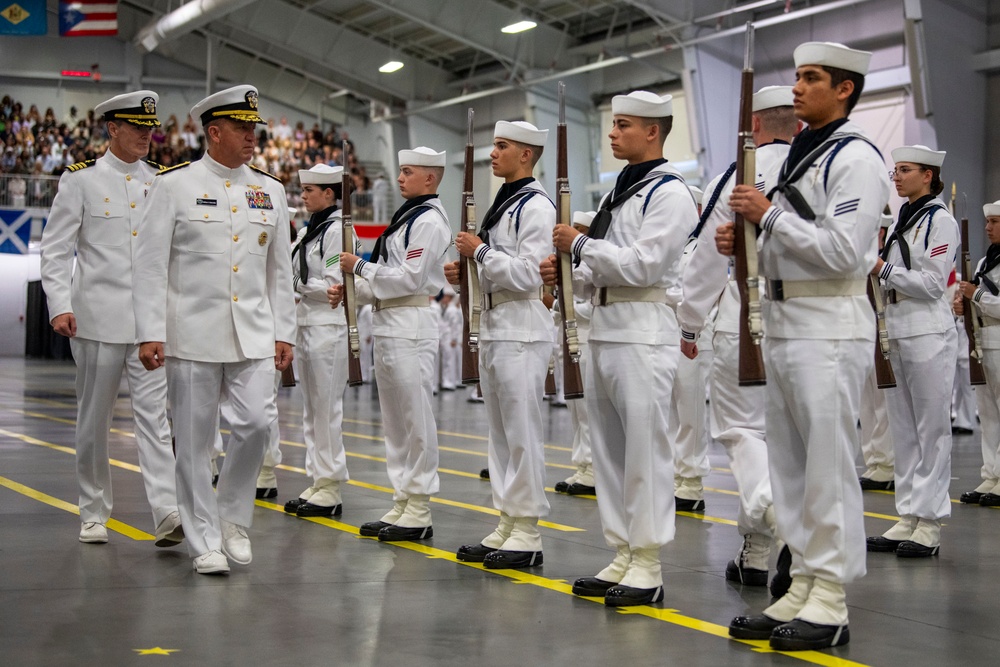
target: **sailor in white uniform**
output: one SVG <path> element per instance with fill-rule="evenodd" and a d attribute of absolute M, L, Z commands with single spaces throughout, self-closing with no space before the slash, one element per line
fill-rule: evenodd
<path fill-rule="evenodd" d="M 147 498 L 152 509 L 157 547 L 179 544 L 184 535 L 177 508 L 171 435 L 166 413 L 167 381 L 166 372 L 145 373 L 139 360 L 133 305 L 132 282 L 135 253 L 140 239 L 139 224 L 149 188 L 160 167 L 143 159 L 149 152 L 151 128 L 160 124 L 156 117 L 157 94 L 146 89 L 117 96 L 95 106 L 95 115 L 105 121 L 111 143 L 101 158 L 71 165 L 63 175 L 41 239 L 41 275 L 54 330 L 69 339 L 77 367 L 76 387 L 78 406 L 76 434 L 77 477 L 80 490 L 81 543 L 107 543 L 106 525 L 111 515 L 113 498 L 108 446 L 112 414 L 123 372 L 128 378 L 140 465 Z"/>
<path fill-rule="evenodd" d="M 399 151 L 400 174 L 397 180 L 405 203 L 394 214 L 390 224 L 377 241 L 369 262 L 351 253 L 340 254 L 341 267 L 364 279 L 357 282 L 359 302 L 374 298 L 373 321 L 375 370 L 385 438 L 388 477 L 393 489 L 394 506 L 377 521 L 365 523 L 360 528 L 361 535 L 391 541 L 428 539 L 433 536 L 430 497 L 439 491 L 437 427 L 431 402 L 437 379 L 436 357 L 440 333 L 430 299 L 444 287 L 443 260 L 452 239 L 446 212 L 437 193 L 446 162 L 446 154 L 424 147 Z M 328 288 L 330 304 L 337 307 L 342 294 L 342 284 Z"/>
<path fill-rule="evenodd" d="M 542 542 L 538 527 L 539 518 L 549 515 L 549 504 L 544 491 L 545 470 L 542 410 L 545 378 L 553 347 L 553 319 L 541 298 L 540 264 L 552 251 L 551 236 L 555 221 L 555 206 L 533 174 L 549 133 L 523 121 L 497 121 L 491 157 L 493 174 L 505 180 L 482 220 L 478 236 L 461 231 L 456 238 L 456 248 L 462 256 L 475 258 L 484 304 L 480 327 L 480 380 L 489 429 L 489 473 L 494 506 L 501 513 L 498 527 L 479 543 L 460 546 L 456 558 L 470 562 L 481 562 L 490 569 L 531 567 L 542 564 Z M 459 262 L 447 265 L 448 281 L 458 284 Z"/>
<path fill-rule="evenodd" d="M 770 201 L 753 186 L 737 185 L 730 202 L 732 209 L 761 227 L 760 266 L 768 281 L 763 313 L 766 334 L 763 349 L 767 376 L 766 439 L 777 530 L 790 549 L 792 582 L 788 593 L 758 616 L 737 616 L 730 625 L 731 637 L 769 640 L 775 650 L 803 650 L 842 645 L 849 641 L 845 585 L 865 575 L 865 548 L 862 497 L 854 465 L 859 449 L 857 426 L 861 389 L 874 364 L 875 318 L 866 294 L 868 275 L 876 260 L 878 221 L 889 196 L 882 157 L 858 125 L 846 118 L 861 94 L 871 54 L 830 43 L 809 42 L 795 48 L 796 84 L 793 88 L 795 115 L 809 126 L 793 142 Z M 726 225 L 715 238 L 720 252 L 732 253 L 732 227 Z"/>
<path fill-rule="evenodd" d="M 687 240 L 698 220 L 696 203 L 681 174 L 663 159 L 663 144 L 672 127 L 671 99 L 642 90 L 612 98 L 613 127 L 609 137 L 615 156 L 628 162 L 611 193 L 605 196 L 587 236 L 566 225 L 557 225 L 552 238 L 559 251 L 570 252 L 579 265 L 574 272 L 574 287 L 582 296 L 592 292 L 594 307 L 589 338 L 591 371 L 585 388 L 599 508 L 605 539 L 617 552 L 612 562 L 595 576 L 577 579 L 572 590 L 578 595 L 603 596 L 607 606 L 643 604 L 663 600 L 660 549 L 674 538 L 672 425 L 668 420 L 671 391 L 679 356 L 679 334 L 674 313 L 667 302 L 666 289 L 679 280 L 678 263 Z M 547 284 L 555 284 L 555 256 L 549 257 L 542 271 Z"/>
<path fill-rule="evenodd" d="M 141 360 L 150 371 L 165 366 L 176 441 L 176 476 L 179 509 L 196 571 L 205 575 L 229 572 L 229 560 L 246 565 L 253 559 L 248 533 L 253 517 L 255 483 L 277 415 L 274 372 L 291 364 L 295 324 L 290 257 L 290 230 L 285 190 L 278 179 L 249 165 L 256 142 L 254 127 L 264 122 L 258 113 L 258 95 L 254 86 L 239 85 L 207 97 L 192 107 L 191 116 L 201 120 L 209 150 L 200 160 L 164 171 L 154 179 L 141 227 L 132 286 Z M 224 393 L 233 404 L 232 432 L 216 495 L 211 484 L 211 456 L 218 429 L 220 401 Z"/>

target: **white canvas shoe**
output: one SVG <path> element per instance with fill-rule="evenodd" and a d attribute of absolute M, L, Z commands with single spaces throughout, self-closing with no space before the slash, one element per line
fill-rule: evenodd
<path fill-rule="evenodd" d="M 193 558 L 194 569 L 200 574 L 227 574 L 231 571 L 226 557 L 221 551 L 214 550 Z"/>
<path fill-rule="evenodd" d="M 223 543 L 222 552 L 229 558 L 238 564 L 245 565 L 249 564 L 252 560 L 252 555 L 251 544 L 245 527 L 223 520 L 221 520 Z"/>
<path fill-rule="evenodd" d="M 79 537 L 79 541 L 83 543 L 98 544 L 108 543 L 108 537 L 107 530 L 104 524 L 96 522 L 86 522 L 82 524 Z"/>

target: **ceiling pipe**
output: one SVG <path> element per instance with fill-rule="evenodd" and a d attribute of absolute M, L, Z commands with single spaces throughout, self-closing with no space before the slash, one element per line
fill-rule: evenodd
<path fill-rule="evenodd" d="M 256 1 L 257 0 L 192 0 L 177 9 L 149 23 L 140 30 L 132 42 L 144 52 L 152 52 L 160 45 L 184 35 L 214 20 L 222 17 Z"/>

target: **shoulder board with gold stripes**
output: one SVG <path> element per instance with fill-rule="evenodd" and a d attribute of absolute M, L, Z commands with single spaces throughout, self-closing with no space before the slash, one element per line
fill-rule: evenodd
<path fill-rule="evenodd" d="M 260 173 L 273 179 L 281 183 L 281 179 L 274 175 L 251 164 L 248 164 L 249 167 L 256 172 Z"/>
<path fill-rule="evenodd" d="M 156 165 L 160 170 L 157 176 L 161 175 L 177 170 L 181 169 L 190 165 L 191 163 L 190 161 L 169 167 L 165 167 L 158 165 Z"/>
<path fill-rule="evenodd" d="M 91 159 L 81 162 L 75 163 L 67 167 L 67 170 L 71 172 L 75 172 L 92 166 L 96 163 L 96 159 Z"/>
<path fill-rule="evenodd" d="M 169 168 L 155 162 L 151 160 L 144 160 L 144 162 L 158 170 L 160 172 L 164 171 Z"/>

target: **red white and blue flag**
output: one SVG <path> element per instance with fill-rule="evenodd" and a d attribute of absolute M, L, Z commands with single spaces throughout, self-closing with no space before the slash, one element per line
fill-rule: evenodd
<path fill-rule="evenodd" d="M 60 36 L 112 36 L 117 35 L 117 2 L 106 0 L 60 0 L 59 7 Z"/>

